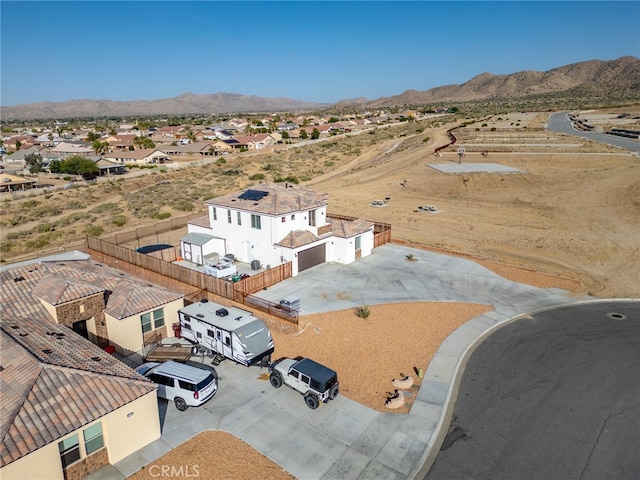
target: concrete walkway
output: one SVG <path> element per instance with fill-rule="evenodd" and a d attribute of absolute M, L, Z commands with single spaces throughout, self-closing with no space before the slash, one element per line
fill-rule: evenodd
<path fill-rule="evenodd" d="M 576 298 L 561 290 L 537 288 L 507 280 L 470 260 L 388 244 L 375 249 L 373 254 L 348 265 L 322 264 L 259 293 L 260 297 L 275 302 L 294 295 L 301 300 L 301 325 L 305 314 L 346 309 L 366 304 L 370 305 L 408 301 L 438 301 L 490 303 L 494 310 L 471 320 L 456 330 L 443 342 L 427 368 L 422 384 L 409 414 L 399 414 L 378 412 L 342 396 L 315 411 L 309 409 L 299 394 L 287 388 L 275 389 L 269 385 L 265 371 L 257 367 L 247 368 L 225 361 L 217 368 L 221 386 L 215 397 L 202 407 L 178 412 L 173 405 L 162 402 L 162 438 L 113 466 L 107 466 L 86 478 L 92 480 L 125 478 L 201 431 L 208 429 L 220 429 L 231 433 L 255 448 L 299 479 L 408 479 L 424 473 L 423 466 L 435 451 L 447 429 L 447 407 L 455 396 L 457 373 L 475 344 L 503 324 L 521 316 L 551 307 L 589 300 L 589 297 Z M 413 255 L 415 261 L 407 262 L 407 255 Z"/>

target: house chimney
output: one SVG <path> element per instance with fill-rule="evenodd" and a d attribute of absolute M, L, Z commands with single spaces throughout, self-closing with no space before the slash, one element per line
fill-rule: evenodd
<path fill-rule="evenodd" d="M 288 189 L 288 182 L 285 182 L 285 189 Z"/>

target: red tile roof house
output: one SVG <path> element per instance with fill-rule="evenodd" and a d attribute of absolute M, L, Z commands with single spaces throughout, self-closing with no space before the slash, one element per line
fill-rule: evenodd
<path fill-rule="evenodd" d="M 327 214 L 328 194 L 314 191 L 306 187 L 284 183 L 263 183 L 246 190 L 242 190 L 206 201 L 209 215 L 191 221 L 188 225 L 188 235 L 181 239 L 182 258 L 201 262 L 217 253 L 220 258 L 229 253 L 234 255 L 237 260 L 244 263 L 276 266 L 288 262 L 292 262 L 292 275 L 321 263 L 333 261 L 348 264 L 360 257 L 368 256 L 372 252 L 374 243 L 373 223 L 363 219 L 345 220 L 329 218 Z"/>
<path fill-rule="evenodd" d="M 108 343 L 115 345 L 123 355 L 141 349 L 144 335 L 172 335 L 171 319 L 177 319 L 177 310 L 184 305 L 183 295 L 163 289 L 92 261 L 86 255 L 77 252 L 0 268 L 0 401 L 0 479 L 9 480 L 38 478 L 76 480 L 109 463 L 114 464 L 160 437 L 157 386 L 99 347 Z"/>
<path fill-rule="evenodd" d="M 126 365 L 64 326 L 48 323 L 36 318 L 4 315 L 0 323 L 0 413 L 0 476 L 3 480 L 44 479 L 77 480 L 107 464 L 114 464 L 159 438 L 160 428 L 156 385 L 148 381 Z"/>

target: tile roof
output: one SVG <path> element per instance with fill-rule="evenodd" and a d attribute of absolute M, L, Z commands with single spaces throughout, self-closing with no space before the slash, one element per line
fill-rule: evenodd
<path fill-rule="evenodd" d="M 149 393 L 153 392 L 157 387 L 126 365 L 83 338 L 67 327 L 31 318 L 12 317 L 0 319 L 0 402 L 1 422 L 0 467 L 4 466 Z"/>
<path fill-rule="evenodd" d="M 356 219 L 352 220 L 331 220 L 331 230 L 333 235 L 337 237 L 346 238 L 352 237 L 366 232 L 372 229 L 374 225 L 374 222 L 361 219 Z"/>
<path fill-rule="evenodd" d="M 259 200 L 238 198 L 248 189 L 234 192 L 205 202 L 211 206 L 218 206 L 251 212 L 277 216 L 291 213 L 319 208 L 328 205 L 328 193 L 318 192 L 302 186 L 288 183 L 261 183 L 249 189 L 268 193 Z"/>
<path fill-rule="evenodd" d="M 291 232 L 283 238 L 280 242 L 276 243 L 277 246 L 281 246 L 287 248 L 297 248 L 314 242 L 320 239 L 310 231 L 306 230 L 296 230 Z"/>
<path fill-rule="evenodd" d="M 105 313 L 117 319 L 122 319 L 163 305 L 182 298 L 183 295 L 146 282 L 90 260 L 68 260 L 64 261 L 45 261 L 9 268 L 0 272 L 0 286 L 3 300 L 0 304 L 0 317 L 5 318 L 11 316 L 39 318 L 51 322 L 51 316 L 38 299 L 57 305 L 103 292 L 106 300 Z"/>

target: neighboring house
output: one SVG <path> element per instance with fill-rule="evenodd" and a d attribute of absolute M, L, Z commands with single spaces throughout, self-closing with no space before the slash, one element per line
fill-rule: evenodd
<path fill-rule="evenodd" d="M 149 148 L 132 151 L 109 152 L 102 157 L 115 163 L 123 164 L 135 164 L 139 165 L 144 164 L 163 164 L 172 161 L 169 155 L 156 148 Z"/>
<path fill-rule="evenodd" d="M 0 173 L 0 192 L 8 192 L 21 190 L 25 190 L 33 188 L 37 186 L 37 179 L 30 179 L 11 174 L 5 173 Z"/>
<path fill-rule="evenodd" d="M 96 161 L 96 164 L 99 168 L 99 176 L 106 176 L 114 174 L 125 174 L 127 171 L 125 165 L 118 164 L 103 158 L 101 158 Z"/>
<path fill-rule="evenodd" d="M 184 305 L 183 295 L 143 281 L 92 261 L 88 255 L 77 252 L 71 256 L 51 257 L 15 266 L 8 265 L 0 270 L 0 288 L 2 295 L 0 306 L 0 318 L 20 317 L 35 318 L 50 325 L 63 324 L 100 347 L 113 346 L 118 353 L 126 355 L 143 350 L 144 346 L 153 338 L 173 336 L 172 323 L 178 320 L 177 310 Z"/>
<path fill-rule="evenodd" d="M 284 183 L 265 183 L 246 190 L 242 190 L 207 201 L 209 216 L 191 221 L 188 225 L 188 235 L 181 239 L 182 257 L 196 262 L 196 254 L 202 259 L 232 253 L 238 261 L 266 266 L 273 266 L 288 262 L 293 264 L 292 272 L 294 276 L 306 269 L 323 262 L 332 261 L 348 264 L 360 257 L 369 255 L 372 251 L 374 242 L 373 223 L 365 220 L 357 219 L 352 221 L 329 219 L 327 215 L 328 194 L 317 192 L 305 187 Z"/>
<path fill-rule="evenodd" d="M 51 480 L 78 480 L 105 465 L 116 463 L 161 437 L 156 385 L 137 374 L 134 370 L 64 326 L 55 324 L 32 315 L 25 316 L 18 311 L 4 312 L 0 321 L 0 439 L 0 477 L 4 480 L 44 479 Z"/>
<path fill-rule="evenodd" d="M 271 135 L 266 133 L 264 134 L 260 134 L 244 136 L 236 136 L 235 139 L 242 145 L 246 148 L 250 150 L 260 150 L 266 147 L 277 144 L 278 140 Z"/>
<path fill-rule="evenodd" d="M 33 154 L 38 154 L 45 158 L 40 147 L 35 146 L 31 146 L 27 148 L 21 148 L 21 149 L 10 154 L 5 157 L 5 161 L 9 163 L 10 162 L 24 162 L 26 156 Z"/>
<path fill-rule="evenodd" d="M 171 156 L 181 156 L 188 155 L 193 156 L 195 155 L 204 157 L 207 156 L 213 156 L 215 152 L 213 145 L 214 142 L 196 142 L 198 143 L 193 143 L 173 145 L 162 145 L 158 147 L 159 150 Z"/>
<path fill-rule="evenodd" d="M 86 156 L 90 155 L 94 155 L 95 153 L 91 145 L 84 143 L 78 143 L 62 142 L 57 145 L 54 148 L 50 149 L 50 153 L 60 158 L 65 158 L 69 156 L 75 155 Z"/>

